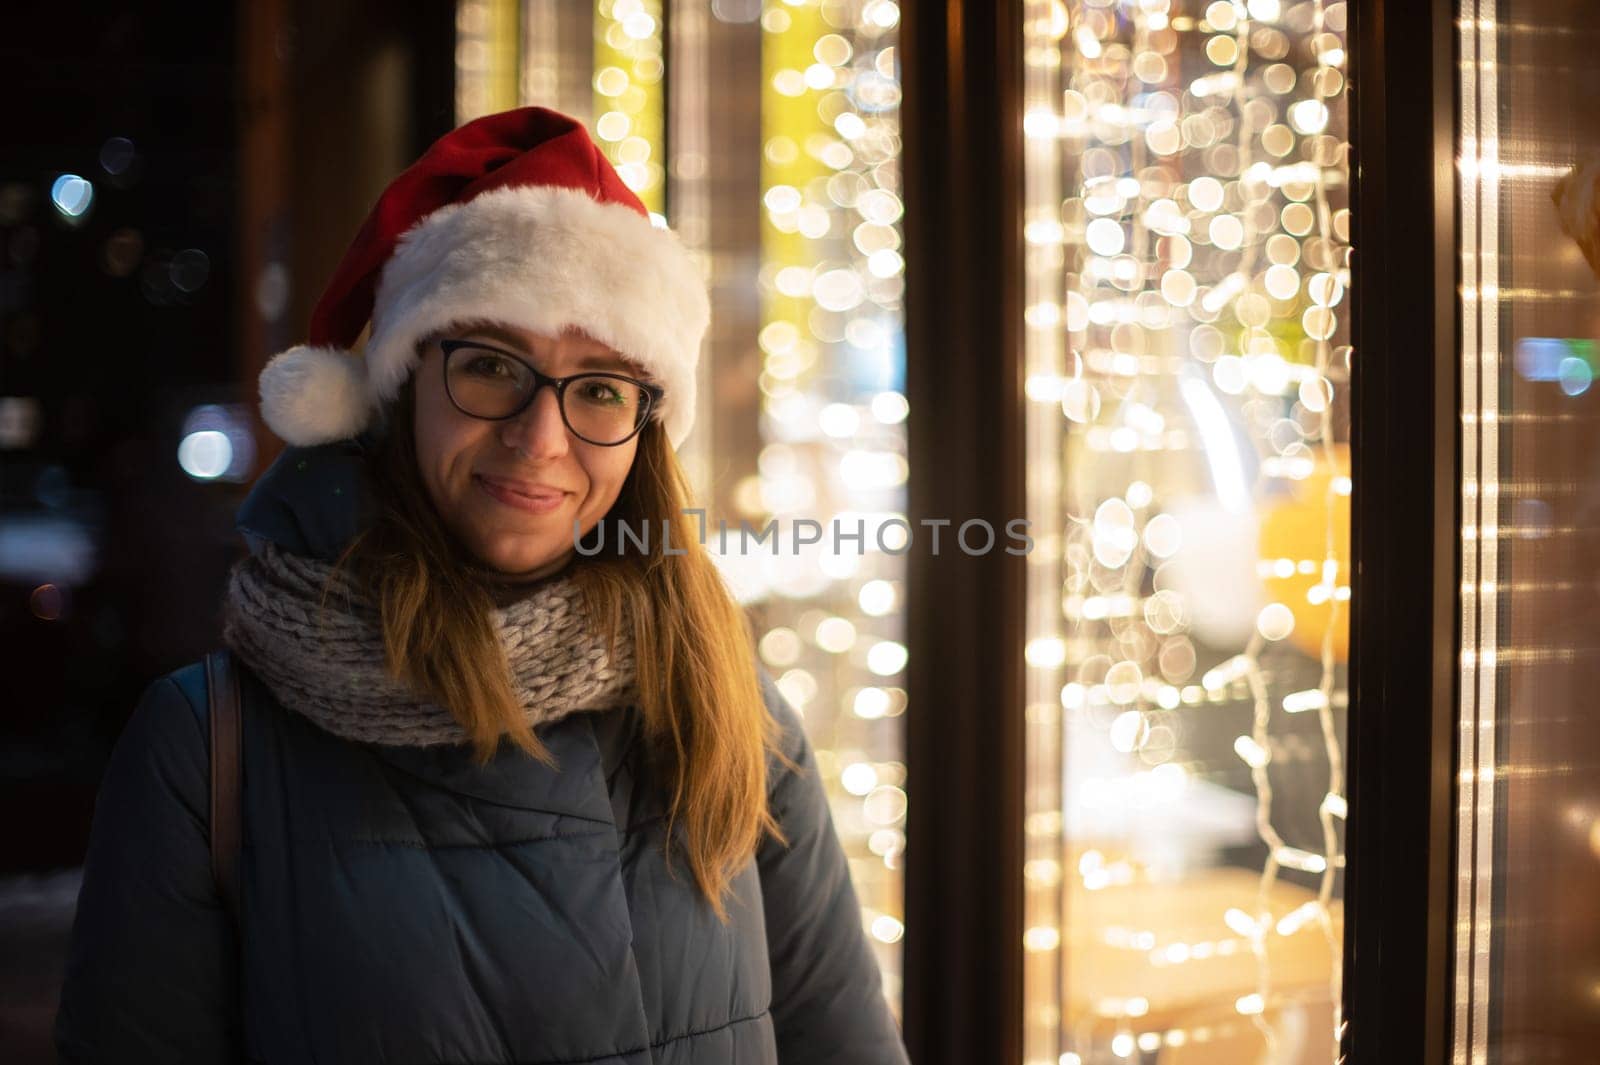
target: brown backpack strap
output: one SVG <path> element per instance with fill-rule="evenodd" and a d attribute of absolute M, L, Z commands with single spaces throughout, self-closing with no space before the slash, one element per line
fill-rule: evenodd
<path fill-rule="evenodd" d="M 210 727 L 210 843 L 213 877 L 220 895 L 237 924 L 240 916 L 239 856 L 241 847 L 241 755 L 242 717 L 238 674 L 231 655 L 225 650 L 206 655 L 205 661 Z"/>

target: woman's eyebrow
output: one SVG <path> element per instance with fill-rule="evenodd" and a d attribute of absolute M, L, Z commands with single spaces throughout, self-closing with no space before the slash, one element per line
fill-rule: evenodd
<path fill-rule="evenodd" d="M 480 326 L 465 330 L 461 335 L 464 339 L 473 339 L 488 340 L 506 347 L 515 353 L 526 353 L 522 338 L 506 330 L 493 326 Z"/>
<path fill-rule="evenodd" d="M 505 347 L 513 353 L 532 358 L 542 353 L 526 348 L 523 338 L 509 331 L 490 325 L 486 325 L 465 331 L 462 336 L 469 339 L 487 339 Z M 586 355 L 577 362 L 582 369 L 615 371 L 630 375 L 637 375 L 642 371 L 619 352 L 609 351 Z"/>
<path fill-rule="evenodd" d="M 629 374 L 635 374 L 640 371 L 619 353 L 613 352 L 593 354 L 586 356 L 579 361 L 580 366 L 587 369 L 612 370 Z"/>

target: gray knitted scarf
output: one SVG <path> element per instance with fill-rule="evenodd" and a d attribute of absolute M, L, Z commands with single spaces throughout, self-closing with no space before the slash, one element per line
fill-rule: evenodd
<path fill-rule="evenodd" d="M 469 736 L 448 710 L 425 700 L 388 673 L 376 609 L 342 573 L 332 578 L 331 564 L 290 554 L 270 544 L 233 568 L 224 607 L 224 642 L 250 667 L 279 701 L 329 732 L 351 740 L 403 747 L 467 743 Z M 623 706 L 636 700 L 633 644 L 625 623 L 614 652 L 588 622 L 577 583 L 568 575 L 539 583 L 530 595 L 492 613 L 513 683 L 530 724 L 539 725 L 578 711 Z"/>

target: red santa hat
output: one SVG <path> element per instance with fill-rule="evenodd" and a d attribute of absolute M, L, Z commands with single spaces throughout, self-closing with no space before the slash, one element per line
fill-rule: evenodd
<path fill-rule="evenodd" d="M 383 191 L 314 309 L 307 342 L 272 357 L 259 378 L 263 418 L 271 430 L 291 445 L 309 446 L 353 437 L 367 427 L 377 406 L 396 396 L 417 362 L 417 342 L 435 330 L 470 321 L 493 321 L 551 335 L 578 328 L 639 365 L 666 393 L 651 415 L 661 421 L 674 448 L 686 437 L 694 420 L 696 363 L 709 318 L 709 300 L 699 269 L 671 231 L 653 224 L 647 211 L 574 118 L 532 106 L 480 118 L 445 135 Z M 370 319 L 371 332 L 362 357 L 350 351 Z"/>

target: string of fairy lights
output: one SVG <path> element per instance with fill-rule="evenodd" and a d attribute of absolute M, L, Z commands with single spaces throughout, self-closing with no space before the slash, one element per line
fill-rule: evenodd
<path fill-rule="evenodd" d="M 760 328 L 763 446 L 757 478 L 740 486 L 741 510 L 787 527 L 802 516 L 820 519 L 829 532 L 813 551 L 780 558 L 762 557 L 757 582 L 770 592 L 759 650 L 790 702 L 803 712 L 834 798 L 834 813 L 892 1005 L 899 1006 L 907 797 L 898 718 L 907 709 L 903 675 L 907 659 L 900 609 L 904 569 L 900 555 L 878 549 L 880 530 L 905 516 L 905 396 L 900 379 L 903 360 L 899 80 L 894 44 L 900 9 L 890 0 L 855 3 L 769 1 L 763 5 Z M 834 528 L 864 535 L 860 547 L 831 535 Z"/>
<path fill-rule="evenodd" d="M 518 97 L 516 75 L 520 58 L 516 31 L 518 12 L 516 0 L 460 0 L 456 7 L 456 77 L 455 108 L 458 125 L 476 117 L 517 106 Z"/>
<path fill-rule="evenodd" d="M 595 137 L 626 185 L 636 193 L 658 223 L 665 224 L 665 70 L 661 0 L 603 0 L 595 5 L 594 40 Z"/>
<path fill-rule="evenodd" d="M 1347 389 L 1350 354 L 1341 304 L 1348 285 L 1347 143 L 1344 139 L 1345 4 L 1286 0 L 1032 0 L 1024 28 L 1028 439 L 1030 455 L 1059 457 L 1029 473 L 1029 511 L 1039 548 L 1030 560 L 1025 980 L 1025 1060 L 1070 1065 L 1220 1038 L 1248 1023 L 1275 1058 L 1287 1036 L 1276 1018 L 1307 991 L 1274 978 L 1275 945 L 1307 932 L 1324 940 L 1330 1062 L 1337 1056 L 1342 953 L 1335 880 L 1343 865 L 1344 774 L 1341 744 L 1348 588 L 1348 462 L 1335 416 Z M 1252 725 L 1231 744 L 1254 785 L 1254 830 L 1267 855 L 1254 895 L 1219 908 L 1216 937 L 1162 942 L 1150 931 L 1069 928 L 1073 891 L 1100 891 L 1155 878 L 1135 861 L 1090 849 L 1077 856 L 1068 826 L 1089 800 L 1071 788 L 1064 737 L 1089 738 L 1122 762 L 1120 796 L 1139 801 L 1192 797 L 1208 720 L 1196 709 L 1248 704 Z M 1065 957 L 1092 942 L 1146 953 L 1152 970 L 1248 951 L 1255 960 L 1253 986 L 1217 985 L 1220 1008 L 1178 1022 L 1154 993 L 1106 992 Z M 1317 810 L 1320 840 L 1287 840 L 1274 821 L 1274 724 L 1299 713 L 1316 713 L 1328 786 Z M 1297 646 L 1318 665 L 1317 687 L 1283 690 L 1288 671 L 1271 668 L 1284 645 Z M 1285 868 L 1316 877 L 1318 890 L 1285 912 L 1277 878 Z"/>
<path fill-rule="evenodd" d="M 570 84 L 573 63 L 590 70 L 595 140 L 659 222 L 671 224 L 705 270 L 714 290 L 731 284 L 708 241 L 718 203 L 708 190 L 718 142 L 708 102 L 717 88 L 707 53 L 710 21 L 758 21 L 761 45 L 760 118 L 760 269 L 752 279 L 759 294 L 759 410 L 762 444 L 754 474 L 732 485 L 733 514 L 712 516 L 711 544 L 734 590 L 759 620 L 758 651 L 783 693 L 805 718 L 891 1004 L 898 1011 L 907 799 L 899 717 L 906 711 L 902 539 L 893 523 L 905 521 L 905 456 L 899 112 L 900 86 L 895 44 L 900 11 L 894 0 L 749 0 L 599 0 L 592 6 L 593 54 L 578 55 L 550 43 L 574 12 L 545 0 L 460 0 L 458 7 L 458 122 L 487 112 L 520 84 L 520 103 L 548 103 L 529 94 Z M 758 530 L 775 521 L 784 550 L 721 548 L 714 531 L 720 517 Z M 708 452 L 712 435 L 702 423 L 679 457 L 706 499 L 718 457 Z M 823 526 L 822 540 L 792 550 L 797 522 L 810 518 Z M 521 69 L 503 62 L 503 41 L 517 39 L 521 20 Z M 701 394 L 709 397 L 711 381 L 702 373 Z"/>

